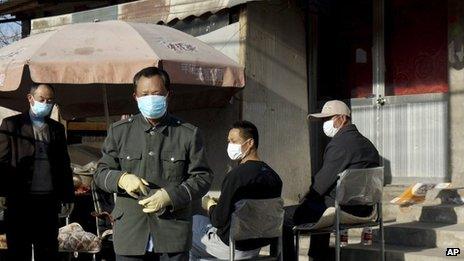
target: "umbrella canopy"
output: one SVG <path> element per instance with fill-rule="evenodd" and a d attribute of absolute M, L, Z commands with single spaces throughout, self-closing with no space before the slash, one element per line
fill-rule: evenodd
<path fill-rule="evenodd" d="M 126 113 L 135 108 L 133 102 L 129 102 L 132 91 L 131 85 L 134 74 L 143 68 L 150 66 L 160 67 L 167 71 L 170 76 L 175 94 L 173 104 L 174 109 L 186 109 L 190 107 L 202 107 L 217 106 L 224 103 L 236 91 L 244 86 L 244 69 L 225 55 L 194 37 L 172 28 L 153 24 L 131 23 L 120 21 L 109 21 L 93 23 L 81 23 L 64 26 L 55 31 L 33 35 L 0 49 L 0 106 L 21 109 L 23 104 L 27 104 L 24 96 L 31 81 L 52 84 L 55 88 L 60 109 L 66 118 L 83 117 L 102 115 L 103 105 L 96 112 L 94 107 L 102 103 L 102 95 L 106 92 L 110 114 Z"/>

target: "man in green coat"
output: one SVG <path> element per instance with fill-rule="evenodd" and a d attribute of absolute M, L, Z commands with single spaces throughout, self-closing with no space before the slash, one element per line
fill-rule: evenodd
<path fill-rule="evenodd" d="M 167 99 L 171 92 L 169 88 L 169 77 L 163 70 L 153 67 L 147 67 L 134 76 L 134 95 L 141 113 L 111 125 L 102 150 L 103 156 L 99 162 L 95 178 L 97 186 L 110 193 L 117 193 L 116 205 L 112 215 L 115 221 L 113 238 L 117 261 L 136 260 L 188 260 L 188 252 L 191 247 L 191 239 L 192 201 L 199 199 L 209 190 L 213 174 L 207 163 L 204 145 L 198 128 L 175 118 L 167 112 Z"/>

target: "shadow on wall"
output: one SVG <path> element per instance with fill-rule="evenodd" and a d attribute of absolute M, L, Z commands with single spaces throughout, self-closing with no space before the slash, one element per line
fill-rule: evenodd
<path fill-rule="evenodd" d="M 232 103 L 222 108 L 210 108 L 175 112 L 174 115 L 200 128 L 206 148 L 208 162 L 214 173 L 214 179 L 210 190 L 220 190 L 222 182 L 226 174 L 231 168 L 233 166 L 233 162 L 228 158 L 226 149 L 228 132 L 233 123 L 238 120 L 239 115 L 238 102 L 234 97 Z"/>
<path fill-rule="evenodd" d="M 449 85 L 450 89 L 449 93 L 448 114 L 448 128 L 450 139 L 448 139 L 448 148 L 449 157 L 448 164 L 449 168 L 448 173 L 453 184 L 464 185 L 464 179 L 461 173 L 463 169 L 462 158 L 462 142 L 463 137 L 462 132 L 462 107 L 464 90 L 463 85 L 464 78 L 462 77 L 464 68 L 464 3 L 460 0 L 450 0 L 448 3 L 448 47 Z"/>
<path fill-rule="evenodd" d="M 307 115 L 307 110 L 290 101 L 288 97 L 282 95 L 281 92 L 277 93 L 274 89 L 280 87 L 278 81 L 273 85 L 265 85 L 250 77 L 247 80 L 247 89 L 244 90 L 243 111 L 243 119 L 251 121 L 257 126 L 260 136 L 260 144 L 258 149 L 261 159 L 265 162 L 279 174 L 283 182 L 283 197 L 287 200 L 294 201 L 298 201 L 298 194 L 303 195 L 306 193 L 310 185 L 310 167 L 309 136 L 308 123 L 306 119 Z M 291 91 L 284 91 L 289 95 L 296 95 Z M 283 88 L 287 89 L 287 86 L 282 86 L 282 91 Z"/>

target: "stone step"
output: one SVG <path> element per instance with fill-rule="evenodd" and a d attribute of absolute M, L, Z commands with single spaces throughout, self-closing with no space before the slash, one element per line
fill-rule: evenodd
<path fill-rule="evenodd" d="M 390 202 L 385 202 L 382 204 L 383 214 L 383 218 L 384 222 L 396 221 L 398 215 L 400 212 L 400 208 L 398 205 L 389 203 Z"/>
<path fill-rule="evenodd" d="M 464 224 L 457 224 L 451 225 L 435 223 L 412 222 L 410 223 L 397 223 L 386 225 L 384 228 L 384 238 L 386 244 L 414 247 L 421 247 L 434 248 L 436 247 L 443 248 L 464 247 Z M 374 235 L 374 240 L 378 241 L 378 229 L 374 229 L 373 233 Z"/>
<path fill-rule="evenodd" d="M 430 223 L 453 224 L 464 224 L 464 205 L 448 204 L 419 204 L 406 207 L 398 207 L 396 222 L 411 222 L 418 221 Z"/>
<path fill-rule="evenodd" d="M 422 247 L 402 246 L 391 244 L 385 244 L 386 261 L 421 261 L 464 260 L 464 251 L 463 246 L 460 245 L 462 253 L 456 257 L 450 257 L 444 256 L 447 248 L 431 247 L 432 248 Z M 369 246 L 362 245 L 360 237 L 352 237 L 350 233 L 349 241 L 349 245 L 341 248 L 341 260 L 346 261 L 376 261 L 380 260 L 380 251 L 379 244 L 375 242 Z M 299 261 L 303 261 L 308 260 L 308 255 L 307 257 L 309 243 L 307 239 L 300 241 Z M 335 243 L 335 239 L 332 235 L 331 242 L 331 247 L 333 250 Z"/>
<path fill-rule="evenodd" d="M 462 253 L 458 256 L 454 257 L 447 257 L 445 254 L 447 248 L 429 248 L 409 247 L 393 245 L 389 245 L 385 245 L 386 261 L 439 261 L 460 260 L 464 260 L 464 253 Z M 361 244 L 356 244 L 354 245 L 349 245 L 341 249 L 341 260 L 346 261 L 376 261 L 380 260 L 379 244 L 374 244 L 370 246 L 365 246 Z"/>
<path fill-rule="evenodd" d="M 400 195 L 406 190 L 408 186 L 404 185 L 385 185 L 383 189 L 383 198 L 384 202 L 389 202 Z"/>

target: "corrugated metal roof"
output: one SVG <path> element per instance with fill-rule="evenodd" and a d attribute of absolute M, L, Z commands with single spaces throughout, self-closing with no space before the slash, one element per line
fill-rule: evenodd
<path fill-rule="evenodd" d="M 106 0 L 94 1 L 90 0 L 82 1 L 66 1 L 44 0 L 9 0 L 11 1 L 0 0 L 0 15 L 7 15 L 18 16 L 21 18 L 34 18 L 43 17 L 45 12 L 51 15 L 60 15 L 79 10 L 79 11 L 88 10 L 93 8 L 97 8 L 110 5 L 112 1 Z M 118 3 L 121 3 L 130 1 L 132 0 L 119 0 Z"/>
<path fill-rule="evenodd" d="M 209 12 L 214 13 L 223 9 L 232 7 L 249 2 L 258 0 L 142 0 L 138 1 L 80 12 L 64 15 L 35 19 L 31 21 L 31 27 L 32 33 L 37 33 L 52 30 L 60 26 L 72 23 L 81 22 L 90 22 L 96 19 L 101 21 L 106 20 L 120 20 L 138 22 L 144 22 L 157 23 L 162 22 L 167 23 L 175 19 L 181 20 L 190 16 L 199 16 Z"/>
<path fill-rule="evenodd" d="M 199 16 L 205 13 L 210 12 L 214 13 L 220 10 L 246 3 L 252 0 L 145 0 L 123 5 L 120 5 L 120 19 L 124 20 L 137 21 L 143 20 L 144 21 L 150 20 L 150 22 L 162 22 L 167 23 L 175 19 L 181 20 L 189 16 Z"/>

